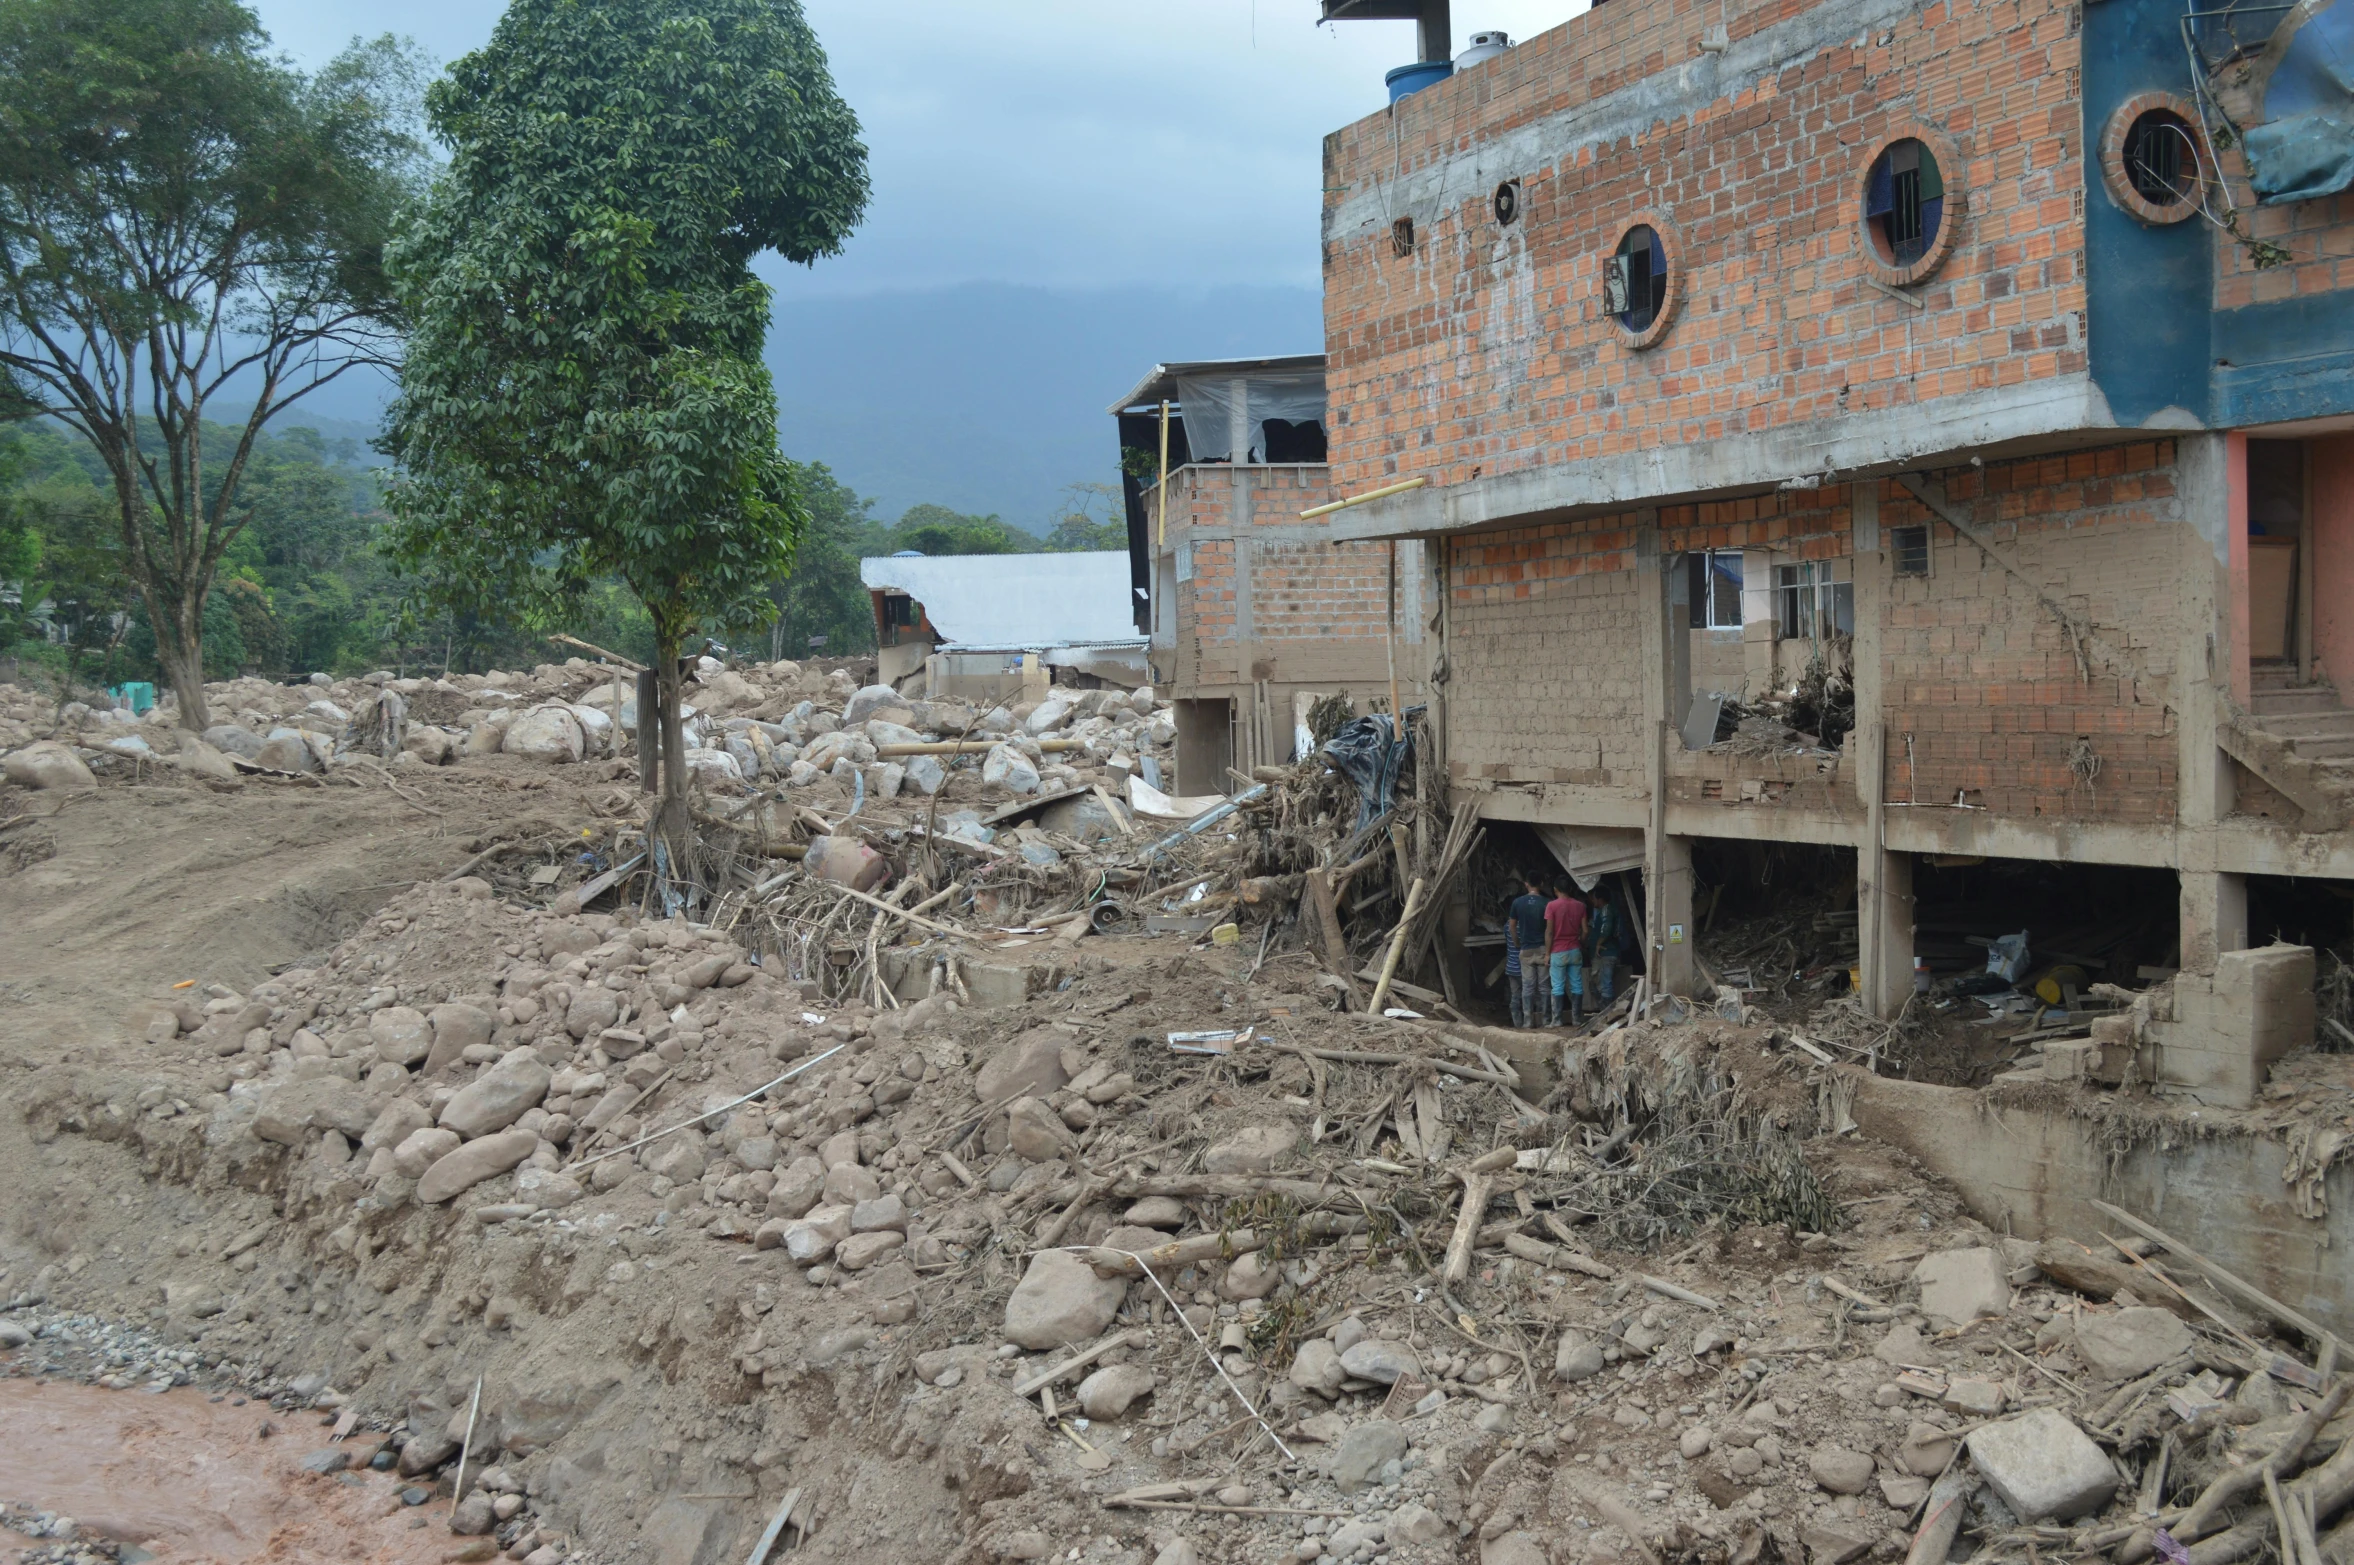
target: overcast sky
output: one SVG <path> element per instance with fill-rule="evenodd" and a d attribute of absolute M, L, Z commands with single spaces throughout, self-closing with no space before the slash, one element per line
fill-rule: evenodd
<path fill-rule="evenodd" d="M 1080 286 L 1316 283 L 1321 136 L 1383 105 L 1382 72 L 1414 55 L 1412 24 L 1384 22 L 1317 27 L 1315 0 L 1029 0 L 987 6 L 972 0 L 807 0 L 806 8 L 870 144 L 874 200 L 846 255 L 809 271 L 770 270 L 787 294 L 885 291 L 984 281 Z M 487 40 L 499 7 L 463 0 L 254 0 L 277 45 L 307 65 L 328 58 L 354 35 L 406 34 L 444 64 Z M 1474 29 L 1502 27 L 1518 41 L 1584 10 L 1588 0 L 1456 0 L 1457 50 Z"/>

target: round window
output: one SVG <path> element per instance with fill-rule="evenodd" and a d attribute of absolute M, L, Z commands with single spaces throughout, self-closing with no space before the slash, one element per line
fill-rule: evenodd
<path fill-rule="evenodd" d="M 1492 198 L 1492 210 L 1495 220 L 1499 225 L 1508 226 L 1514 222 L 1518 214 L 1520 202 L 1520 187 L 1517 181 L 1507 181 L 1497 185 Z"/>
<path fill-rule="evenodd" d="M 2163 108 L 2139 114 L 2129 127 L 2122 155 L 2127 182 L 2138 196 L 2153 205 L 2164 208 L 2184 204 L 2190 200 L 2197 164 L 2196 144 L 2188 125 L 2177 115 Z"/>
<path fill-rule="evenodd" d="M 1945 191 L 1942 172 L 1932 150 L 1922 140 L 1907 138 L 1892 143 L 1879 154 L 1868 175 L 1865 199 L 1865 221 L 1874 247 L 1884 264 L 1904 271 L 1915 267 L 1935 251 L 1944 221 Z"/>
<path fill-rule="evenodd" d="M 1668 263 L 1664 245 L 1656 229 L 1640 222 L 1626 231 L 1609 263 L 1606 309 L 1628 333 L 1640 337 L 1650 332 L 1662 319 L 1668 296 Z"/>
<path fill-rule="evenodd" d="M 2198 211 L 2202 171 L 2201 140 L 2190 104 L 2170 94 L 2153 92 L 2127 99 L 2111 114 L 2100 149 L 2103 184 L 2114 203 L 2147 225 L 2177 224 Z"/>

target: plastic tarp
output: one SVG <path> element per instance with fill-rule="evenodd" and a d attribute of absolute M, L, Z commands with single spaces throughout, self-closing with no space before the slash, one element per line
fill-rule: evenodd
<path fill-rule="evenodd" d="M 1128 803 L 1135 814 L 1165 821 L 1185 821 L 1193 819 L 1226 802 L 1225 795 L 1189 796 L 1171 796 L 1150 785 L 1141 776 L 1131 775 L 1127 781 Z"/>
<path fill-rule="evenodd" d="M 2354 183 L 2354 124 L 2319 114 L 2298 116 L 2250 128 L 2242 138 L 2250 167 L 2250 182 L 2263 204 L 2279 204 L 2323 198 L 2341 193 Z"/>
<path fill-rule="evenodd" d="M 1604 874 L 1643 868 L 1644 861 L 1644 832 L 1637 828 L 1575 827 L 1539 823 L 1535 829 L 1542 842 L 1583 891 L 1591 891 Z"/>
<path fill-rule="evenodd" d="M 2307 1 L 2282 16 L 2273 36 L 2247 66 L 2249 76 L 2240 89 L 2255 91 L 2260 122 L 2247 125 L 2242 134 L 2251 185 L 2263 204 L 2283 204 L 2337 195 L 2354 185 L 2354 5 Z"/>
<path fill-rule="evenodd" d="M 1355 718 L 1341 727 L 1324 744 L 1321 753 L 1359 789 L 1360 803 L 1355 829 L 1362 830 L 1366 824 L 1393 806 L 1397 776 L 1412 751 L 1411 735 L 1396 738 L 1392 719 L 1385 713 Z"/>
<path fill-rule="evenodd" d="M 1323 423 L 1326 413 L 1326 390 L 1322 370 L 1216 378 L 1177 378 L 1176 385 L 1184 412 L 1189 452 L 1194 460 L 1253 460 L 1251 453 L 1239 457 L 1232 451 L 1231 428 L 1237 390 L 1243 391 L 1253 453 L 1264 452 L 1263 423 L 1272 418 L 1294 423 Z"/>

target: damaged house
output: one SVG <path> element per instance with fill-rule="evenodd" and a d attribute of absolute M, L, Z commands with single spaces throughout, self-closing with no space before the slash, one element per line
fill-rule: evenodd
<path fill-rule="evenodd" d="M 1336 538 L 1328 477 L 1324 357 L 1312 356 L 1158 364 L 1112 407 L 1121 447 L 1136 629 L 1149 636 L 1155 683 L 1174 702 L 1181 792 L 1224 792 L 1228 769 L 1286 762 L 1312 748 L 1310 713 L 1320 699 L 1345 695 L 1359 713 L 1387 703 L 1394 638 L 1421 650 L 1417 582 L 1400 577 L 1388 543 Z"/>
<path fill-rule="evenodd" d="M 1129 563 L 1116 550 L 1032 554 L 932 556 L 911 552 L 860 560 L 861 577 L 873 606 L 879 679 L 907 695 L 982 701 L 1037 699 L 1054 682 L 1116 685 L 1130 690 L 1147 682 L 1143 636 L 1131 631 L 1123 605 Z"/>
<path fill-rule="evenodd" d="M 1990 960 L 1990 937 L 2025 929 L 2075 999 L 2101 982 L 2165 995 L 2047 1063 L 2229 1111 L 2259 1102 L 2274 1061 L 2315 1041 L 2316 948 L 2344 944 L 2354 899 L 2354 205 L 2342 10 L 2122 0 L 2083 6 L 1810 4 L 1749 10 L 1653 0 L 1608 4 L 1475 62 L 1394 81 L 1392 104 L 1326 139 L 1323 219 L 1330 461 L 1333 548 L 1395 545 L 1423 639 L 1401 637 L 1406 705 L 1424 702 L 1449 785 L 1487 821 L 1536 827 L 1563 862 L 1632 865 L 1651 992 L 1706 996 L 1728 986 L 1700 957 L 1718 895 L 1775 899 L 1758 867 L 1802 863 L 1840 888 L 1851 951 L 1836 963 L 1868 1014 L 1895 1018 L 1933 978 Z M 2104 1177 L 2103 1163 L 2055 1132 L 1979 1182 L 2030 1232 Z M 2266 1207 L 2249 1221 L 2285 1248 L 2268 1266 L 2326 1268 L 2315 1231 Z M 1942 1167 L 1981 1154 L 1953 1119 L 1933 1133 L 1886 1132 Z M 1478 945 L 1468 877 L 1456 884 L 1452 946 Z M 1444 16 L 1444 6 L 1329 4 L 1332 15 Z M 2278 1152 L 2251 1151 L 2244 1189 L 2279 1188 Z"/>

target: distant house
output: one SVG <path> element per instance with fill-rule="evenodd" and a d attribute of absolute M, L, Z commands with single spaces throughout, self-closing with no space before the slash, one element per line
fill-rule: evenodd
<path fill-rule="evenodd" d="M 878 651 L 878 679 L 910 693 L 977 699 L 1016 696 L 1025 684 L 1040 689 L 1065 669 L 1089 682 L 1134 687 L 1148 682 L 1146 639 L 1131 623 L 1129 557 L 1108 551 L 1003 555 L 928 556 L 909 554 L 861 559 L 861 577 L 872 599 Z"/>
<path fill-rule="evenodd" d="M 1324 355 L 1157 364 L 1109 409 L 1118 424 L 1130 545 L 1130 589 L 1137 628 L 1149 636 L 1156 686 L 1175 703 L 1178 786 L 1191 794 L 1224 790 L 1229 769 L 1290 761 L 1299 753 L 1307 712 L 1319 697 L 1347 693 L 1362 711 L 1387 685 L 1389 619 L 1419 649 L 1422 615 L 1415 582 L 1394 579 L 1389 545 L 1336 539 L 1331 522 Z"/>

